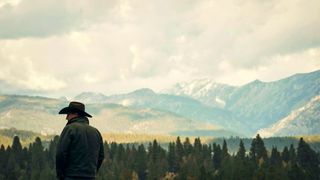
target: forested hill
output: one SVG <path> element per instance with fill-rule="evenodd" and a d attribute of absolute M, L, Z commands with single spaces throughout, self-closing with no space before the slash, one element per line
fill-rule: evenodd
<path fill-rule="evenodd" d="M 168 149 L 168 143 L 175 141 L 177 136 L 150 134 L 128 134 L 120 133 L 122 134 L 114 133 L 102 133 L 103 138 L 106 142 L 110 143 L 115 142 L 125 144 L 141 144 L 148 145 L 148 143 L 156 139 L 161 146 L 165 149 Z M 49 143 L 54 137 L 54 135 L 44 135 L 32 131 L 20 130 L 13 128 L 9 129 L 0 129 L 0 145 L 2 144 L 6 147 L 12 144 L 12 141 L 15 136 L 19 136 L 22 146 L 27 147 L 39 136 L 44 143 L 45 148 L 48 148 Z M 223 145 L 223 141 L 226 141 L 228 145 L 230 154 L 235 153 L 238 149 L 239 144 L 241 139 L 242 140 L 246 149 L 249 149 L 253 138 L 246 138 L 232 137 L 227 138 L 207 137 L 201 137 L 201 141 L 206 144 L 211 144 L 215 143 L 221 146 Z M 301 136 L 293 136 L 289 137 L 275 137 L 263 138 L 264 143 L 268 151 L 271 151 L 274 146 L 281 150 L 286 146 L 294 145 L 294 147 L 297 147 L 300 137 Z M 304 139 L 315 151 L 320 152 L 320 136 L 315 135 L 313 136 L 303 136 Z M 193 142 L 196 136 L 188 136 L 190 142 Z M 186 136 L 180 136 L 180 139 L 185 140 Z"/>
<path fill-rule="evenodd" d="M 223 141 L 222 145 L 214 143 L 212 144 L 206 144 L 202 143 L 200 138 L 196 138 L 193 143 L 187 138 L 183 141 L 178 137 L 175 142 L 170 142 L 166 151 L 155 139 L 146 146 L 142 144 L 133 146 L 123 144 L 111 143 L 104 143 L 105 158 L 97 176 L 97 180 L 108 179 L 216 179 L 240 179 L 238 180 L 256 179 L 316 179 L 320 176 L 319 161 L 320 156 L 305 142 L 303 138 L 300 139 L 296 148 L 292 145 L 283 149 L 274 147 L 268 152 L 263 141 L 258 134 L 252 141 L 249 148 L 245 147 L 243 141 L 240 141 L 236 153 L 230 153 L 227 142 Z M 42 140 L 38 137 L 35 140 L 29 147 L 22 147 L 19 137 L 15 135 L 12 145 L 6 148 L 2 145 L 0 149 L 0 179 L 45 180 L 55 180 L 55 151 L 58 139 L 58 135 L 52 140 L 47 149 L 44 148 Z"/>
<path fill-rule="evenodd" d="M 18 136 L 20 139 L 22 146 L 26 146 L 26 147 L 36 139 L 36 137 L 40 137 L 43 141 L 50 141 L 55 136 L 51 135 L 42 135 L 42 134 L 30 131 L 23 130 L 19 130 L 14 128 L 9 128 L 11 129 L 0 129 L 0 144 L 4 145 L 6 147 L 12 144 L 12 139 L 16 136 Z"/>

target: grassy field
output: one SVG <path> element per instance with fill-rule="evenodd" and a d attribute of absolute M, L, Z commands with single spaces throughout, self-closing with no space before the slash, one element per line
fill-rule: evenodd
<path fill-rule="evenodd" d="M 139 143 L 146 144 L 156 139 L 160 144 L 167 144 L 170 142 L 176 142 L 177 136 L 168 135 L 152 134 L 139 134 L 109 133 L 104 133 L 102 134 L 104 141 L 109 143 L 114 142 L 128 144 L 126 143 L 141 144 Z M 44 144 L 45 147 L 48 143 L 55 135 L 48 135 L 50 136 L 43 135 L 39 133 L 35 133 L 30 131 L 19 130 L 15 129 L 0 129 L 0 145 L 3 144 L 6 148 L 8 145 L 12 145 L 13 137 L 15 136 L 19 136 L 22 146 L 28 147 L 30 143 L 34 142 L 36 137 L 40 137 Z M 314 135 L 310 136 L 294 136 L 289 139 L 295 139 L 296 142 L 299 141 L 300 137 L 303 137 L 306 142 L 312 144 L 320 144 L 320 135 Z M 219 142 L 223 139 L 212 137 L 200 137 L 202 143 L 208 143 Z M 192 145 L 196 137 L 188 137 Z M 184 142 L 186 138 L 185 136 L 180 136 L 181 142 Z M 249 138 L 247 142 L 248 146 L 251 144 L 251 139 Z M 281 141 L 289 137 L 282 137 L 284 138 L 279 138 Z M 238 143 L 235 143 L 235 148 L 238 148 Z M 227 141 L 232 141 L 232 139 L 226 139 Z M 233 145 L 229 142 L 228 145 Z"/>
<path fill-rule="evenodd" d="M 301 137 L 303 137 L 304 140 L 308 143 L 313 143 L 320 142 L 320 135 L 306 135 L 308 136 L 304 135 L 299 136 L 295 136 L 295 137 L 298 141 Z"/>
<path fill-rule="evenodd" d="M 105 142 L 106 140 L 109 144 L 110 142 L 125 143 L 144 143 L 151 142 L 155 139 L 160 143 L 164 143 L 175 142 L 177 138 L 177 136 L 166 135 L 150 134 L 131 134 L 111 133 L 105 133 L 103 134 L 102 135 Z M 201 136 L 201 141 L 205 143 L 208 142 L 209 142 L 214 138 L 202 137 Z M 191 143 L 193 143 L 195 138 L 198 138 L 196 137 L 189 137 Z M 184 141 L 186 137 L 182 136 L 180 138 L 182 142 Z"/>
<path fill-rule="evenodd" d="M 11 147 L 13 140 L 14 136 L 18 136 L 23 147 L 28 147 L 30 143 L 32 143 L 35 141 L 36 137 L 40 137 L 40 138 L 43 142 L 50 141 L 52 138 L 53 140 L 54 135 L 48 135 L 50 136 L 43 135 L 39 133 L 35 133 L 30 131 L 21 130 L 17 130 L 17 129 L 12 128 L 10 129 L 0 129 L 0 145 L 4 145 L 6 147 L 10 145 Z"/>

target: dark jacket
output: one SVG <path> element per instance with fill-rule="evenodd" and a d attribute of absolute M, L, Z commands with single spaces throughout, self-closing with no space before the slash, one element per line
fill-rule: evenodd
<path fill-rule="evenodd" d="M 89 125 L 88 118 L 84 117 L 78 117 L 73 119 L 69 120 L 62 132 L 57 146 L 56 159 L 56 168 L 57 176 L 60 180 L 67 176 L 70 177 L 78 177 L 95 178 L 96 174 L 99 169 L 104 158 L 103 140 L 99 131 L 95 128 Z"/>

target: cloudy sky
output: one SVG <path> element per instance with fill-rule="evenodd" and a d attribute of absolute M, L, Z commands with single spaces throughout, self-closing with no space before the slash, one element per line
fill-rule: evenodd
<path fill-rule="evenodd" d="M 274 81 L 298 73 L 308 72 L 320 69 L 320 0 L 314 0 L 220 0 L 107 0 L 103 1 L 97 0 L 0 0 L 0 80 L 1 92 L 28 93 L 72 97 L 83 91 L 101 92 L 107 95 L 126 92 L 145 87 L 151 88 L 157 91 L 167 88 L 177 82 L 186 81 L 201 78 L 210 78 L 218 82 L 236 85 L 244 84 L 256 79 L 264 81 Z"/>

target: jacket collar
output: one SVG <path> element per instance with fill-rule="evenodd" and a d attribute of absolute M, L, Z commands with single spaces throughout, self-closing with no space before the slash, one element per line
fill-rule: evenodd
<path fill-rule="evenodd" d="M 84 123 L 89 124 L 89 121 L 87 117 L 75 117 L 75 118 L 68 120 L 67 124 L 65 125 L 68 125 L 76 122 L 80 123 Z"/>

